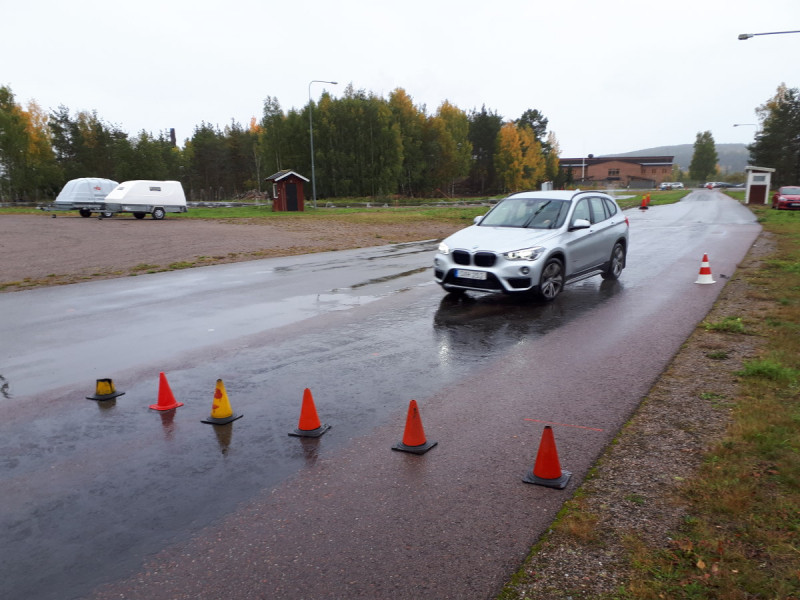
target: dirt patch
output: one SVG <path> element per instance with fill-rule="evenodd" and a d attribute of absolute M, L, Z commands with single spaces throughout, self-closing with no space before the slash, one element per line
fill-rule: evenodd
<path fill-rule="evenodd" d="M 446 237 L 465 225 L 434 222 L 416 222 L 367 225 L 350 223 L 345 218 L 337 219 L 291 221 L 257 220 L 205 220 L 168 218 L 162 221 L 137 220 L 131 216 L 118 216 L 110 219 L 82 218 L 76 215 L 52 217 L 48 215 L 1 215 L 0 223 L 0 290 L 5 292 L 98 279 L 127 276 L 148 272 L 282 256 L 348 249 Z"/>
<path fill-rule="evenodd" d="M 736 371 L 740 370 L 744 361 L 755 357 L 764 342 L 760 336 L 711 331 L 699 326 L 654 386 L 630 421 L 603 455 L 570 504 L 583 516 L 577 520 L 565 519 L 545 536 L 514 584 L 507 588 L 502 599 L 617 598 L 620 588 L 628 579 L 629 551 L 633 533 L 646 545 L 655 548 L 670 548 L 671 534 L 677 531 L 686 515 L 686 508 L 678 498 L 681 482 L 691 477 L 701 464 L 704 455 L 723 435 L 730 421 L 731 403 L 737 392 Z M 741 317 L 745 325 L 756 326 L 772 304 L 742 278 L 743 271 L 760 268 L 762 258 L 773 252 L 774 246 L 768 233 L 763 233 L 739 267 L 704 322 L 716 323 L 727 317 Z"/>

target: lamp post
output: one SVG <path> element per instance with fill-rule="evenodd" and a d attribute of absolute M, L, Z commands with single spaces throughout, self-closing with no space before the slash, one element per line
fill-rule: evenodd
<path fill-rule="evenodd" d="M 313 106 L 311 100 L 311 85 L 316 82 L 321 83 L 326 83 L 334 85 L 338 82 L 332 81 L 312 80 L 309 84 L 309 114 L 310 136 L 311 157 L 312 183 L 313 207 L 317 209 L 315 175 L 314 156 L 313 135 L 313 122 L 312 118 Z"/>
<path fill-rule="evenodd" d="M 748 126 L 752 126 L 756 127 L 756 134 L 757 136 L 760 132 L 759 124 L 755 124 L 745 123 L 743 124 L 734 124 L 733 127 Z"/>
<path fill-rule="evenodd" d="M 782 34 L 800 33 L 800 30 L 796 30 L 794 31 L 768 32 L 764 33 L 757 33 L 749 34 L 747 33 L 739 34 L 738 39 L 741 40 L 746 40 L 755 36 L 767 35 Z"/>

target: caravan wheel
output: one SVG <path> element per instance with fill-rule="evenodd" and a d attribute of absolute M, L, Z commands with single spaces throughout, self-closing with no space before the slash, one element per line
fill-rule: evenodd
<path fill-rule="evenodd" d="M 164 209 L 159 207 L 160 208 L 155 208 L 152 212 L 152 218 L 156 220 L 160 220 L 164 219 L 165 215 L 165 211 Z"/>
<path fill-rule="evenodd" d="M 144 219 L 146 215 L 146 213 L 142 212 L 137 212 L 133 213 L 135 218 L 138 219 Z"/>
<path fill-rule="evenodd" d="M 91 216 L 91 211 L 87 209 L 80 209 L 79 212 L 80 216 L 84 218 L 87 218 Z"/>

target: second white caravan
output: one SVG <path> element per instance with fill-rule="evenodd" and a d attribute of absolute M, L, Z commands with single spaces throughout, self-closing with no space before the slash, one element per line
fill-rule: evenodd
<path fill-rule="evenodd" d="M 153 219 L 159 220 L 163 219 L 167 213 L 178 213 L 187 212 L 186 199 L 181 183 L 177 181 L 166 181 L 134 180 L 121 183 L 106 196 L 104 210 L 112 213 L 131 212 L 138 219 L 142 219 L 149 213 Z"/>

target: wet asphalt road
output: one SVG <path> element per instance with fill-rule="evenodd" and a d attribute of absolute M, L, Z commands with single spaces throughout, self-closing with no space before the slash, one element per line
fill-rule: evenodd
<path fill-rule="evenodd" d="M 0 597 L 53 599 L 85 597 L 176 598 L 487 598 L 496 593 L 709 307 L 760 231 L 750 212 L 717 191 L 697 191 L 680 204 L 630 212 L 631 248 L 621 281 L 612 283 L 596 278 L 571 286 L 550 306 L 477 293 L 460 302 L 445 298 L 431 280 L 432 242 L 234 264 L 0 295 L 0 374 L 3 380 L 0 465 L 3 500 L 0 516 Z M 525 485 L 520 477 L 532 467 L 542 428 L 541 421 L 554 422 L 562 466 L 575 474 L 565 492 Z M 401 436 L 409 399 L 418 399 L 427 436 L 440 444 L 422 458 L 390 451 Z M 320 440 L 292 439 L 304 387 L 312 390 L 321 419 L 334 427 Z M 223 428 L 199 423 L 210 412 L 215 380 L 223 377 L 233 409 L 245 417 Z M 166 414 L 146 409 L 157 397 L 159 371 L 165 371 L 181 408 Z M 98 377 L 111 377 L 125 395 L 103 404 L 87 400 Z M 694 285 L 703 253 L 709 254 L 717 285 Z"/>

